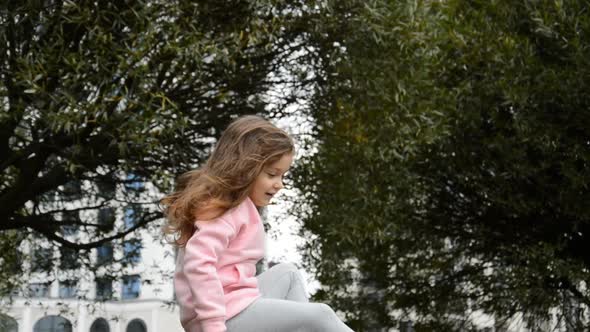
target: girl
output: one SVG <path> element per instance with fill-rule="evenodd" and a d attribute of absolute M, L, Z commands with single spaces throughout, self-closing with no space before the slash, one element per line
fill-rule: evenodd
<path fill-rule="evenodd" d="M 180 317 L 183 328 L 188 332 L 265 331 L 351 331 L 326 304 L 309 303 L 302 278 L 293 264 L 280 264 L 255 277 L 255 263 L 264 257 L 264 230 L 258 209 L 268 205 L 272 197 L 283 188 L 283 177 L 292 164 L 294 153 L 294 143 L 287 133 L 258 116 L 243 116 L 233 121 L 222 134 L 214 150 L 204 167 L 184 174 L 180 177 L 177 191 L 162 200 L 168 222 L 164 229 L 167 234 L 176 234 L 174 243 L 180 247 L 174 281 L 175 290 L 180 307 Z"/>

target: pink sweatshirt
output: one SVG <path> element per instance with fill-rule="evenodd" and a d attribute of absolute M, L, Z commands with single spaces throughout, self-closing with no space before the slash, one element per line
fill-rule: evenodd
<path fill-rule="evenodd" d="M 255 263 L 264 257 L 265 232 L 257 209 L 250 198 L 246 198 L 240 205 L 211 221 L 196 221 L 195 224 L 198 228 L 187 243 L 185 247 L 179 250 L 174 281 L 175 290 L 180 309 L 181 324 L 187 332 L 226 332 L 225 321 L 239 313 L 260 296 L 257 281 L 255 277 L 256 270 Z"/>

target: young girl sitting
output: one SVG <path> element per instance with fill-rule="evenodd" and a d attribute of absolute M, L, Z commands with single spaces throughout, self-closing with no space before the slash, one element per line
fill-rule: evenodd
<path fill-rule="evenodd" d="M 259 116 L 243 116 L 233 121 L 223 133 L 207 162 L 201 169 L 188 172 L 180 177 L 177 191 L 162 200 L 168 222 L 164 229 L 166 233 L 175 235 L 175 243 L 179 248 L 174 281 L 176 295 L 180 306 L 180 317 L 183 328 L 189 332 L 216 332 L 231 331 L 241 332 L 286 331 L 351 331 L 336 315 L 328 305 L 317 303 L 309 303 L 302 278 L 293 264 L 278 264 L 256 277 L 256 263 L 264 257 L 265 234 L 258 209 L 268 205 L 273 196 L 283 188 L 283 177 L 292 164 L 294 153 L 294 143 L 288 134 Z"/>

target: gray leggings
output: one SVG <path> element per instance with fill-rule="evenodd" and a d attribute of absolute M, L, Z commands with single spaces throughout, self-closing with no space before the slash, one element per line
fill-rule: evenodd
<path fill-rule="evenodd" d="M 274 266 L 258 276 L 258 283 L 262 296 L 241 312 L 226 322 L 227 332 L 349 332 L 353 332 L 338 317 L 329 306 L 321 303 L 310 303 L 307 296 L 302 278 L 294 264 L 284 263 Z"/>

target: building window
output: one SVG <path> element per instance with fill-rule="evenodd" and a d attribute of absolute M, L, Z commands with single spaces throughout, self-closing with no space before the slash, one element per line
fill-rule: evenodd
<path fill-rule="evenodd" d="M 110 332 L 110 328 L 108 322 L 103 318 L 97 318 L 93 323 L 91 326 L 90 331 L 91 332 Z"/>
<path fill-rule="evenodd" d="M 53 266 L 53 248 L 46 248 L 38 247 L 33 250 L 32 257 L 31 266 L 32 272 L 48 272 L 52 270 Z"/>
<path fill-rule="evenodd" d="M 96 182 L 98 193 L 100 196 L 108 200 L 115 198 L 116 186 L 116 185 L 115 181 L 107 179 L 105 179 L 101 181 L 100 180 Z"/>
<path fill-rule="evenodd" d="M 145 323 L 140 319 L 134 319 L 127 325 L 126 332 L 147 332 L 147 329 Z"/>
<path fill-rule="evenodd" d="M 139 275 L 133 275 L 131 276 L 127 276 L 123 277 L 122 299 L 134 299 L 139 297 L 140 293 L 141 280 Z"/>
<path fill-rule="evenodd" d="M 141 256 L 141 251 L 142 245 L 140 239 L 130 239 L 123 242 L 123 262 L 129 264 L 136 264 L 140 262 Z M 139 215 L 137 207 L 130 206 L 125 209 L 124 215 L 124 219 L 125 229 L 129 229 L 133 227 L 137 224 Z"/>
<path fill-rule="evenodd" d="M 23 253 L 20 249 L 16 248 L 8 252 L 3 253 L 2 270 L 9 272 L 14 275 L 18 275 L 22 274 L 23 270 L 22 271 L 23 265 Z"/>
<path fill-rule="evenodd" d="M 49 297 L 49 284 L 47 283 L 32 283 L 28 285 L 28 295 L 31 297 L 38 298 L 45 297 Z"/>
<path fill-rule="evenodd" d="M 138 193 L 144 190 L 144 183 L 140 177 L 134 174 L 128 174 L 126 180 L 125 184 L 125 188 L 129 191 L 130 191 Z"/>
<path fill-rule="evenodd" d="M 33 331 L 36 332 L 72 332 L 72 325 L 69 320 L 59 316 L 55 316 L 46 316 L 37 321 L 34 326 Z"/>
<path fill-rule="evenodd" d="M 105 243 L 98 247 L 97 250 L 97 259 L 96 264 L 99 266 L 112 263 L 113 261 L 113 247 L 112 243 Z"/>
<path fill-rule="evenodd" d="M 96 281 L 96 298 L 100 300 L 112 299 L 113 290 L 112 292 L 112 280 L 108 278 L 97 278 Z"/>
<path fill-rule="evenodd" d="M 82 195 L 82 191 L 81 182 L 76 180 L 73 180 L 68 182 L 62 186 L 60 188 L 60 192 L 62 196 L 63 197 L 68 200 L 74 200 L 79 199 Z"/>
<path fill-rule="evenodd" d="M 77 269 L 81 266 L 79 258 L 80 254 L 77 250 L 62 246 L 60 249 L 60 267 L 62 270 Z"/>
<path fill-rule="evenodd" d="M 131 228 L 135 226 L 138 222 L 139 215 L 137 207 L 132 206 L 128 206 L 125 210 L 124 215 L 124 220 L 125 228 L 126 230 Z"/>
<path fill-rule="evenodd" d="M 61 226 L 61 231 L 64 236 L 70 236 L 75 235 L 78 233 L 80 221 L 79 211 L 66 211 L 62 213 L 62 222 L 66 224 Z"/>
<path fill-rule="evenodd" d="M 18 332 L 18 324 L 16 320 L 8 315 L 0 314 L 0 331 L 11 332 Z"/>
<path fill-rule="evenodd" d="M 123 261 L 128 264 L 136 264 L 140 262 L 141 258 L 141 252 L 142 244 L 140 239 L 130 239 L 123 242 Z"/>
<path fill-rule="evenodd" d="M 98 219 L 99 229 L 103 231 L 109 231 L 113 229 L 116 219 L 115 212 L 114 208 L 110 207 L 106 208 L 103 208 L 98 211 Z"/>
<path fill-rule="evenodd" d="M 65 280 L 59 282 L 59 297 L 62 298 L 73 298 L 76 296 L 77 290 L 77 282 L 74 280 Z"/>
<path fill-rule="evenodd" d="M 413 322 L 411 321 L 404 321 L 400 322 L 400 332 L 414 332 Z"/>

